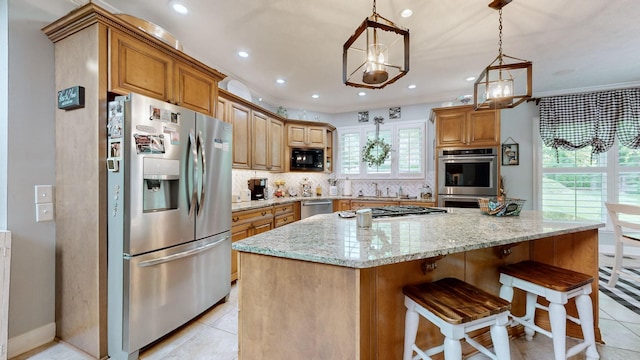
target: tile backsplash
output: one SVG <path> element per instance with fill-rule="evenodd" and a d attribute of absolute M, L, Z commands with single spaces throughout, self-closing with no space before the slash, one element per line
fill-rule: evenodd
<path fill-rule="evenodd" d="M 276 180 L 285 180 L 284 188 L 288 193 L 291 188 L 300 196 L 302 192 L 302 182 L 306 179 L 310 184 L 314 194 L 317 186 L 321 186 L 323 195 L 329 195 L 329 184 L 328 179 L 336 177 L 332 174 L 305 172 L 297 173 L 293 172 L 283 173 L 273 173 L 264 171 L 244 170 L 238 170 L 234 169 L 232 172 L 232 194 L 239 194 L 242 189 L 247 189 L 247 181 L 252 178 L 266 178 L 268 185 L 271 189 L 271 198 L 278 187 L 274 184 Z M 366 180 L 352 179 L 352 196 L 358 196 L 361 190 L 364 196 L 375 196 L 375 184 L 378 184 L 378 189 L 382 192 L 382 196 L 396 196 L 400 187 L 402 187 L 402 194 L 411 196 L 418 196 L 423 185 L 426 183 L 431 187 L 432 193 L 435 193 L 435 172 L 428 172 L 426 179 L 415 179 L 408 180 L 388 179 L 370 179 Z M 342 188 L 345 178 L 343 177 L 337 180 L 338 195 L 342 195 Z"/>

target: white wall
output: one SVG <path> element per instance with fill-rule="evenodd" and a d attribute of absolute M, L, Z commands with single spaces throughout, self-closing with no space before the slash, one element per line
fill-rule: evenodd
<path fill-rule="evenodd" d="M 12 233 L 13 242 L 12 257 L 9 320 L 9 355 L 15 354 L 11 340 L 29 333 L 33 334 L 40 329 L 50 329 L 55 320 L 55 230 L 53 222 L 35 223 L 34 184 L 55 184 L 54 106 L 56 97 L 54 86 L 54 51 L 53 44 L 40 29 L 52 21 L 51 16 L 28 1 L 20 0 L 8 0 L 8 52 L 5 44 L 0 40 L 1 54 L 8 54 L 8 88 L 2 87 L 8 94 L 7 131 L 0 134 L 6 134 L 9 149 L 5 157 L 0 150 L 0 163 L 6 164 L 6 169 L 0 167 L 0 186 L 5 175 L 7 180 L 5 186 L 8 197 L 0 197 L 0 208 L 6 208 L 6 226 Z"/>
<path fill-rule="evenodd" d="M 510 136 L 519 146 L 520 155 L 519 160 L 519 165 L 505 166 L 501 166 L 501 174 L 504 178 L 507 192 L 507 196 L 527 200 L 523 209 L 532 209 L 534 202 L 533 188 L 534 184 L 534 165 L 533 152 L 534 136 L 538 136 L 533 131 L 533 119 L 539 115 L 539 110 L 535 102 L 526 102 L 514 108 L 501 110 L 501 143 L 504 143 Z"/>

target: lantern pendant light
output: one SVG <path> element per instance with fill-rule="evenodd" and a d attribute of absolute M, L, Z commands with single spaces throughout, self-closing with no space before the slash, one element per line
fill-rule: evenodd
<path fill-rule="evenodd" d="M 365 19 L 355 32 L 345 43 L 343 47 L 343 81 L 348 86 L 379 89 L 394 82 L 406 74 L 409 70 L 409 30 L 400 28 L 376 12 L 376 1 L 373 0 L 373 14 Z"/>
<path fill-rule="evenodd" d="M 532 62 L 520 59 L 503 54 L 502 49 L 502 8 L 512 0 L 496 0 L 488 5 L 499 11 L 499 53 L 497 57 L 490 65 L 485 68 L 476 81 L 474 85 L 474 106 L 476 110 L 481 109 L 494 109 L 513 108 L 531 97 L 532 93 Z"/>

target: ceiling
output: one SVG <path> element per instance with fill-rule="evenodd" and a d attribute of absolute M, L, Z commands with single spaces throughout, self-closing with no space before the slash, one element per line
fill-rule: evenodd
<path fill-rule="evenodd" d="M 245 85 L 250 89 L 252 96 L 272 105 L 330 113 L 337 113 L 413 104 L 449 102 L 473 93 L 473 83 L 465 80 L 468 76 L 477 76 L 498 55 L 498 12 L 488 7 L 489 0 L 378 0 L 376 12 L 410 31 L 410 70 L 406 76 L 383 89 L 373 90 L 365 89 L 366 96 L 357 96 L 362 89 L 345 86 L 342 81 L 342 46 L 364 19 L 372 13 L 372 1 L 368 0 L 232 0 L 185 0 L 191 11 L 186 15 L 180 15 L 171 10 L 167 0 L 93 0 L 96 4 L 116 13 L 122 12 L 148 20 L 162 27 L 179 39 L 186 53 Z M 514 0 L 503 9 L 503 53 L 533 62 L 533 97 L 640 85 L 640 0 L 599 1 L 595 0 Z M 87 0 L 26 0 L 47 8 L 54 20 Z M 413 16 L 403 19 L 399 13 L 406 8 L 413 9 Z M 248 52 L 249 58 L 241 58 L 236 54 L 241 50 Z M 285 84 L 276 84 L 276 78 L 286 79 Z M 416 84 L 416 89 L 408 89 L 409 84 Z"/>

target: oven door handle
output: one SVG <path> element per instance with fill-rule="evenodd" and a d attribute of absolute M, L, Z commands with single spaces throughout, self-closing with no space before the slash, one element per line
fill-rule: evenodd
<path fill-rule="evenodd" d="M 458 160 L 465 160 L 486 161 L 494 161 L 497 156 L 493 155 L 491 156 L 453 156 L 441 157 L 440 159 L 445 161 L 448 162 Z"/>

